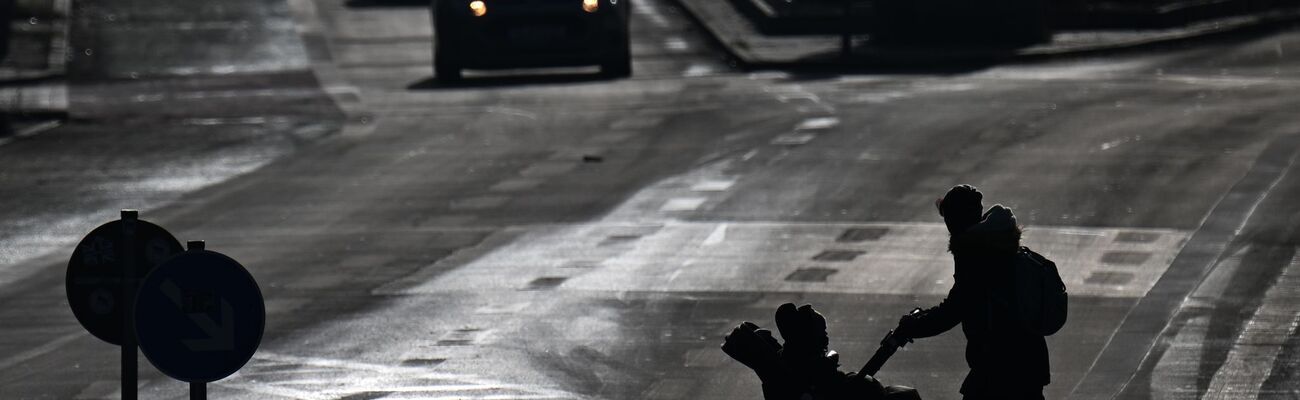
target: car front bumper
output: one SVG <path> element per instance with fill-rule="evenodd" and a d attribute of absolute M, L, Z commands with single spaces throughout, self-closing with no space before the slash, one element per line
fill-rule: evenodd
<path fill-rule="evenodd" d="M 553 4 L 512 7 L 498 4 L 494 9 L 490 2 L 487 15 L 480 17 L 464 14 L 438 19 L 445 22 L 436 27 L 440 45 L 449 47 L 440 51 L 440 55 L 454 57 L 462 67 L 487 69 L 521 67 L 564 66 L 598 64 L 612 55 L 625 51 L 627 28 L 625 4 L 612 7 L 606 0 L 602 0 L 603 9 L 593 14 L 581 10 L 579 1 L 557 6 Z"/>

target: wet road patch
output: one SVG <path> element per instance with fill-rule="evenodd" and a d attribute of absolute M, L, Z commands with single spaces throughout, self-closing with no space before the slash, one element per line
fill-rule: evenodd
<path fill-rule="evenodd" d="M 827 262 L 844 262 L 851 261 L 866 253 L 865 251 L 845 250 L 826 250 L 812 257 L 813 260 Z"/>
<path fill-rule="evenodd" d="M 889 228 L 885 227 L 863 227 L 859 228 L 851 228 L 847 229 L 837 238 L 836 242 L 847 243 L 852 243 L 868 241 L 874 241 L 878 240 L 885 235 L 889 233 Z"/>
<path fill-rule="evenodd" d="M 551 290 L 563 284 L 568 278 L 566 277 L 541 277 L 533 280 L 526 286 L 524 290 Z"/>
<path fill-rule="evenodd" d="M 1147 252 L 1123 251 L 1111 251 L 1103 254 L 1100 261 L 1104 264 L 1115 265 L 1141 265 L 1151 258 L 1151 253 Z"/>
<path fill-rule="evenodd" d="M 1162 234 L 1151 232 L 1119 232 L 1115 237 L 1115 242 L 1132 243 L 1150 243 L 1154 242 L 1160 238 Z"/>
<path fill-rule="evenodd" d="M 1085 280 L 1084 282 L 1090 284 L 1115 286 L 1128 284 L 1135 278 L 1134 274 L 1126 272 L 1106 271 L 1097 271 L 1091 273 Z"/>
<path fill-rule="evenodd" d="M 807 268 L 801 268 L 795 271 L 786 277 L 785 280 L 793 282 L 824 282 L 832 275 L 839 271 L 835 269 L 819 267 L 809 267 Z"/>

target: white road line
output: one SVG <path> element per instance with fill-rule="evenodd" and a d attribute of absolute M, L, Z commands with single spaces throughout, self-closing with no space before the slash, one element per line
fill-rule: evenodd
<path fill-rule="evenodd" d="M 691 197 L 689 198 L 674 198 L 667 201 L 660 209 L 662 211 L 692 211 L 697 209 L 708 199 L 697 197 Z"/>
<path fill-rule="evenodd" d="M 712 67 L 707 65 L 699 64 L 691 64 L 682 74 L 687 77 L 697 77 L 711 75 L 717 71 Z"/>
<path fill-rule="evenodd" d="M 497 114 L 513 116 L 536 120 L 539 117 L 536 113 L 520 109 L 506 107 L 494 106 L 488 108 L 486 112 Z"/>
<path fill-rule="evenodd" d="M 0 146 L 19 138 L 28 138 L 44 132 L 58 127 L 62 125 L 62 121 L 48 121 L 20 130 L 9 137 L 0 138 Z"/>
<path fill-rule="evenodd" d="M 728 224 L 723 223 L 718 225 L 702 243 L 703 246 L 713 246 L 721 243 L 725 240 Z"/>
<path fill-rule="evenodd" d="M 1296 255 L 1266 293 L 1262 304 L 1243 329 L 1235 344 L 1211 381 L 1203 400 L 1252 399 L 1258 398 L 1261 387 L 1270 374 L 1275 361 L 1288 337 L 1300 324 L 1300 255 Z"/>
<path fill-rule="evenodd" d="M 780 135 L 771 140 L 771 144 L 775 145 L 796 146 L 805 144 L 812 141 L 816 136 L 812 134 L 792 133 L 790 134 L 786 134 Z"/>
<path fill-rule="evenodd" d="M 1296 160 L 1300 155 L 1293 154 L 1284 168 L 1282 173 L 1277 176 L 1270 184 L 1267 189 L 1260 194 L 1255 200 L 1248 211 L 1245 213 L 1238 226 L 1234 231 L 1233 236 L 1239 236 L 1252 217 L 1254 213 L 1263 202 L 1279 184 L 1289 173 Z"/>
<path fill-rule="evenodd" d="M 707 180 L 693 185 L 690 189 L 691 191 L 700 192 L 716 192 L 725 191 L 731 188 L 735 184 L 736 180 Z"/>
<path fill-rule="evenodd" d="M 86 334 L 79 331 L 63 335 L 42 345 L 0 360 L 0 370 L 6 369 L 53 351 L 78 338 Z"/>
<path fill-rule="evenodd" d="M 689 46 L 684 38 L 678 37 L 670 37 L 664 41 L 663 46 L 669 50 L 676 51 L 683 51 L 688 50 Z"/>
<path fill-rule="evenodd" d="M 799 123 L 794 129 L 800 131 L 811 130 L 824 130 L 834 128 L 840 124 L 839 118 L 833 117 L 821 117 L 817 118 L 810 118 Z"/>

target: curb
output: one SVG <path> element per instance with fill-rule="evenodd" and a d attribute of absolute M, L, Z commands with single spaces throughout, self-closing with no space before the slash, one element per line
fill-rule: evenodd
<path fill-rule="evenodd" d="M 759 33 L 750 20 L 733 8 L 727 11 L 707 11 L 697 2 L 717 0 L 672 0 L 742 69 L 830 67 L 931 66 L 941 62 L 983 62 L 1033 61 L 1065 57 L 1100 54 L 1145 48 L 1160 45 L 1233 33 L 1247 32 L 1300 21 L 1300 8 L 1286 9 L 1200 22 L 1176 29 L 1163 29 L 1124 33 L 1075 32 L 1066 31 L 1055 34 L 1052 44 L 1017 49 L 1005 48 L 943 48 L 855 47 L 853 59 L 845 60 L 838 57 L 838 36 L 772 37 Z M 811 43 L 823 51 L 777 57 L 759 54 L 763 46 L 757 52 L 748 38 L 757 38 L 768 41 L 766 48 L 781 41 Z M 725 12 L 736 14 L 730 21 L 723 21 L 714 17 Z M 733 7 L 728 0 L 723 6 Z M 734 28 L 732 32 L 725 31 L 727 27 Z"/>

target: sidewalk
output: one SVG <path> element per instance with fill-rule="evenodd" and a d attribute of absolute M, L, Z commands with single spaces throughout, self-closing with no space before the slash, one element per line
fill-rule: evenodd
<path fill-rule="evenodd" d="M 913 65 L 949 61 L 986 61 L 1016 58 L 1036 58 L 1120 49 L 1236 31 L 1271 23 L 1300 20 L 1300 9 L 1273 10 L 1256 14 L 1205 20 L 1184 26 L 1160 29 L 1063 31 L 1054 34 L 1051 43 L 1019 48 L 974 48 L 966 46 L 944 48 L 892 47 L 873 45 L 863 36 L 854 36 L 852 55 L 847 59 L 841 57 L 841 36 L 834 35 L 766 35 L 730 1 L 708 0 L 676 0 L 681 7 L 705 29 L 740 64 L 750 67 L 779 66 L 844 66 Z"/>
<path fill-rule="evenodd" d="M 16 2 L 13 21 L 9 21 L 11 29 L 8 55 L 0 65 L 0 115 L 45 118 L 66 116 L 68 104 L 67 87 L 65 82 L 67 45 L 71 0 L 21 0 Z"/>

